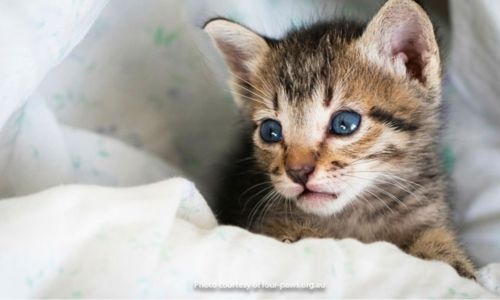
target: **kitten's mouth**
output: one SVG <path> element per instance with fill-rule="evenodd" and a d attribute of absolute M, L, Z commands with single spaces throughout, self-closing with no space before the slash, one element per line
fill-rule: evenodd
<path fill-rule="evenodd" d="M 302 201 L 319 202 L 323 202 L 330 201 L 334 200 L 338 198 L 338 195 L 329 193 L 316 192 L 306 189 L 298 196 L 298 200 Z"/>

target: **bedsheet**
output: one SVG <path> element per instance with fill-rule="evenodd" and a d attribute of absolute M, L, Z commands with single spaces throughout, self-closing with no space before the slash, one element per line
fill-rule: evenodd
<path fill-rule="evenodd" d="M 117 186 L 140 184 L 159 180 L 182 172 L 145 149 L 141 150 L 108 135 L 63 123 L 57 117 L 51 97 L 35 91 L 52 69 L 63 61 L 72 53 L 74 47 L 79 44 L 101 13 L 108 1 L 104 0 L 75 1 L 57 0 L 48 2 L 41 0 L 7 0 L 0 3 L 0 75 L 0 180 L 0 197 L 28 194 L 52 186 L 65 183 L 98 183 Z M 82 101 L 82 94 L 64 95 L 72 99 L 73 103 Z M 59 103 L 59 109 L 66 103 Z M 93 123 L 88 117 L 87 122 Z"/>
<path fill-rule="evenodd" d="M 113 297 L 126 298 L 212 297 L 221 298 L 274 296 L 279 297 L 305 296 L 320 298 L 344 297 L 353 298 L 373 297 L 396 298 L 499 298 L 493 292 L 500 293 L 500 264 L 492 264 L 482 269 L 479 278 L 489 291 L 476 282 L 459 277 L 452 267 L 441 262 L 426 261 L 407 255 L 394 246 L 384 242 L 363 244 L 355 240 L 308 239 L 292 244 L 287 244 L 231 226 L 217 226 L 214 216 L 193 183 L 181 178 L 176 178 L 153 184 L 128 188 L 115 188 L 78 185 L 57 187 L 30 196 L 1 200 L 0 206 L 0 298 L 109 298 Z"/>

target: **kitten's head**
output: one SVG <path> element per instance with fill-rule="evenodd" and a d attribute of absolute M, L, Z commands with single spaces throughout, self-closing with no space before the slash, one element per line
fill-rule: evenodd
<path fill-rule="evenodd" d="M 389 0 L 365 28 L 348 22 L 317 24 L 309 28 L 296 30 L 280 40 L 270 40 L 240 25 L 227 20 L 219 19 L 208 22 L 203 29 L 208 32 L 223 55 L 232 75 L 232 89 L 237 103 L 255 126 L 253 137 L 256 157 L 261 168 L 268 173 L 276 191 L 286 198 L 294 200 L 303 211 L 321 215 L 329 215 L 341 210 L 348 204 L 362 201 L 368 195 L 376 193 L 380 184 L 394 178 L 405 179 L 419 171 L 432 155 L 439 126 L 440 88 L 440 63 L 439 52 L 431 22 L 420 6 L 409 0 Z"/>

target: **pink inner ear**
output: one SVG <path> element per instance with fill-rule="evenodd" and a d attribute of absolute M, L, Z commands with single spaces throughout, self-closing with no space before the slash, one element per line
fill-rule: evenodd
<path fill-rule="evenodd" d="M 224 54 L 227 62 L 232 72 L 239 76 L 243 77 L 248 71 L 245 65 L 245 62 L 248 58 L 243 51 L 231 43 L 224 41 L 217 41 L 220 49 Z"/>
<path fill-rule="evenodd" d="M 400 53 L 396 53 L 395 57 L 398 59 L 402 60 L 405 64 L 405 65 L 407 64 L 409 59 L 407 55 L 403 52 L 398 52 Z"/>
<path fill-rule="evenodd" d="M 426 79 L 423 73 L 427 63 L 424 59 L 425 55 L 424 54 L 429 51 L 429 44 L 428 46 L 423 32 L 419 32 L 422 28 L 418 22 L 408 22 L 408 23 L 392 32 L 391 45 L 391 54 L 394 58 L 402 60 L 406 67 L 407 73 L 410 77 L 418 80 L 423 83 L 425 83 Z"/>

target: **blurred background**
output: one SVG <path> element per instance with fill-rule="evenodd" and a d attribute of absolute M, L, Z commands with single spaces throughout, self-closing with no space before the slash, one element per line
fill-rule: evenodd
<path fill-rule="evenodd" d="M 128 186 L 158 181 L 174 175 L 181 175 L 193 180 L 207 199 L 213 202 L 212 190 L 218 179 L 216 175 L 221 163 L 229 163 L 224 157 L 237 133 L 238 115 L 226 84 L 227 74 L 223 61 L 200 27 L 209 18 L 221 16 L 235 20 L 267 36 L 279 38 L 292 26 L 324 19 L 348 17 L 367 22 L 385 1 L 371 0 L 233 0 L 96 0 L 88 2 L 73 0 L 71 13 L 60 12 L 41 0 L 17 7 L 0 2 L 0 14 L 27 12 L 23 18 L 0 19 L 0 39 L 18 46 L 14 50 L 0 49 L 0 76 L 7 79 L 0 83 L 0 101 L 5 104 L 0 117 L 0 198 L 29 194 L 53 186 L 69 183 L 85 183 L 118 186 Z M 421 1 L 437 26 L 445 64 L 443 88 L 448 126 L 443 141 L 443 153 L 447 168 L 454 180 L 454 216 L 475 258 L 482 263 L 497 259 L 500 252 L 500 118 L 498 54 L 500 27 L 500 2 L 493 0 L 469 0 L 433 1 Z M 33 83 L 23 92 L 7 92 L 23 86 L 27 82 Z M 41 55 L 50 52 L 51 63 L 42 64 L 47 58 Z M 31 32 L 37 32 L 36 38 L 31 38 Z"/>
<path fill-rule="evenodd" d="M 57 122 L 74 129 L 81 129 L 100 136 L 103 150 L 108 136 L 149 155 L 153 155 L 174 166 L 196 181 L 208 197 L 214 182 L 217 178 L 213 176 L 218 163 L 224 161 L 224 153 L 233 139 L 238 122 L 237 113 L 226 84 L 227 76 L 224 64 L 205 34 L 200 28 L 206 20 L 216 16 L 225 16 L 248 26 L 265 35 L 278 38 L 294 25 L 345 16 L 366 21 L 376 12 L 384 1 L 365 0 L 361 1 L 311 1 L 305 0 L 279 1 L 195 1 L 122 0 L 109 2 L 80 44 L 48 75 L 38 89 L 38 95 L 44 99 L 50 111 L 54 113 Z M 111 151 L 101 150 L 96 157 L 86 157 L 86 153 L 75 155 L 70 154 L 74 173 L 78 182 L 118 185 L 161 179 L 163 170 L 145 170 L 146 174 L 123 174 L 116 178 L 116 170 L 102 167 L 102 160 L 113 159 Z M 444 33 L 443 37 L 449 37 L 446 1 L 427 1 L 431 3 L 439 3 L 433 11 Z"/>

